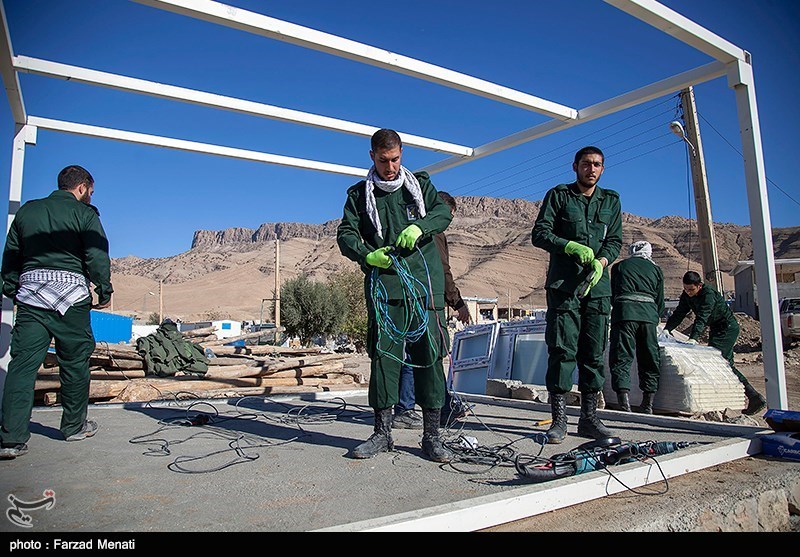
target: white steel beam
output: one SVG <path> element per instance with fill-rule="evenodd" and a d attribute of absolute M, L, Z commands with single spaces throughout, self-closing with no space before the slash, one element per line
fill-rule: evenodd
<path fill-rule="evenodd" d="M 13 148 L 11 160 L 11 171 L 9 191 L 8 215 L 6 233 L 10 228 L 11 224 L 21 205 L 24 162 L 26 148 L 27 144 L 35 144 L 37 131 L 33 126 L 25 125 L 26 126 L 17 125 L 13 141 Z M 10 357 L 11 332 L 14 318 L 14 300 L 2 295 L 2 307 L 0 331 L 0 412 L 2 408 L 2 395 Z"/>
<path fill-rule="evenodd" d="M 634 462 L 620 465 L 612 471 L 597 471 L 522 487 L 510 491 L 388 516 L 316 530 L 318 532 L 370 532 L 391 531 L 414 532 L 464 532 L 475 531 L 538 515 L 640 487 L 657 485 L 665 480 L 756 454 L 762 452 L 760 439 L 735 438 L 714 443 L 709 446 L 658 457 L 658 467 L 651 462 Z"/>
<path fill-rule="evenodd" d="M 432 174 L 451 168 L 472 160 L 490 155 L 565 129 L 632 107 L 680 90 L 692 85 L 705 82 L 726 75 L 726 65 L 720 62 L 712 62 L 707 64 L 588 107 L 580 110 L 578 119 L 566 121 L 552 120 L 474 148 L 474 153 L 471 158 L 451 157 L 419 169 Z"/>
<path fill-rule="evenodd" d="M 12 63 L 13 55 L 13 50 L 4 7 L 0 0 L 0 17 L 2 21 L 0 28 L 2 35 L 0 38 L 0 72 L 15 124 L 22 126 L 26 123 L 26 113 L 22 96 L 19 80 Z"/>
<path fill-rule="evenodd" d="M 241 149 L 152 135 L 68 122 L 31 116 L 28 121 L 39 128 L 62 132 L 149 145 L 193 152 L 210 154 L 245 160 L 348 175 L 364 178 L 369 169 L 339 165 L 335 164 Z"/>
<path fill-rule="evenodd" d="M 217 2 L 210 0 L 133 0 L 142 4 L 277 40 L 286 42 L 425 80 L 559 119 L 574 119 L 578 115 L 575 109 L 519 91 L 461 73 L 382 49 Z"/>
<path fill-rule="evenodd" d="M 750 217 L 760 326 L 768 407 L 787 410 L 788 406 L 779 312 L 779 304 L 768 196 L 760 129 L 753 77 L 751 65 L 742 61 L 736 61 L 730 64 L 729 86 L 734 89 L 738 113 L 744 160 L 745 179 Z"/>
<path fill-rule="evenodd" d="M 15 56 L 12 60 L 13 68 L 19 71 L 44 76 L 64 79 L 92 85 L 99 85 L 119 90 L 144 94 L 172 100 L 177 100 L 208 107 L 224 109 L 241 113 L 307 125 L 364 136 L 370 136 L 380 128 L 327 117 L 226 96 L 83 68 L 25 56 Z M 410 134 L 399 132 L 404 144 L 440 152 L 462 156 L 472 156 L 472 148 Z"/>
<path fill-rule="evenodd" d="M 728 63 L 736 59 L 746 60 L 746 52 L 742 49 L 715 34 L 682 15 L 654 0 L 603 0 L 606 2 L 627 13 L 722 62 Z"/>

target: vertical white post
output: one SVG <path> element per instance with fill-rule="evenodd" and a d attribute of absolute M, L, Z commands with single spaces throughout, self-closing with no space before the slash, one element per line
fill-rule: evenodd
<path fill-rule="evenodd" d="M 9 197 L 7 227 L 7 233 L 16 214 L 21 204 L 22 183 L 26 143 L 35 144 L 36 140 L 36 128 L 31 126 L 18 125 L 14 136 L 9 189 Z M 13 300 L 2 295 L 2 320 L 0 326 L 0 411 L 2 407 L 2 395 L 10 357 L 11 330 L 13 325 Z"/>
<path fill-rule="evenodd" d="M 280 253 L 279 240 L 276 236 L 275 245 L 275 313 L 274 317 L 276 330 L 280 328 L 280 305 L 281 301 L 280 294 Z"/>
<path fill-rule="evenodd" d="M 763 359 L 768 407 L 774 409 L 788 409 L 780 323 L 779 319 L 778 294 L 772 238 L 772 229 L 769 208 L 760 129 L 752 70 L 752 66 L 746 61 L 738 60 L 729 64 L 728 85 L 734 89 L 741 133 L 752 238 L 759 320 L 761 328 Z"/>

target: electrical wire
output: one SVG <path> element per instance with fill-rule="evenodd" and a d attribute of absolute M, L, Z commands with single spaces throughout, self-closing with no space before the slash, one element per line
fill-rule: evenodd
<path fill-rule="evenodd" d="M 369 280 L 378 337 L 375 350 L 388 357 L 410 367 L 422 368 L 431 366 L 440 356 L 439 342 L 434 342 L 429 325 L 429 313 L 433 305 L 433 293 L 428 265 L 418 245 L 415 249 L 423 263 L 428 284 L 427 285 L 414 276 L 404 258 L 398 255 L 394 250 L 387 253 L 392 262 L 392 267 L 399 279 L 402 292 L 403 323 L 395 323 L 390 314 L 390 305 L 388 293 L 377 268 L 372 269 Z M 389 351 L 383 349 L 384 337 L 388 337 L 391 344 L 417 343 L 426 336 L 432 355 L 432 361 L 427 363 L 412 363 L 405 360 L 404 354 L 399 357 Z M 438 313 L 436 317 L 438 324 Z"/>
<path fill-rule="evenodd" d="M 706 119 L 703 115 L 698 112 L 698 116 L 706 123 L 711 127 L 713 131 L 729 145 L 734 151 L 738 153 L 744 161 L 744 155 L 726 138 L 715 128 L 711 122 Z M 768 177 L 766 177 L 767 181 L 777 188 L 777 189 L 792 201 L 800 207 L 800 202 L 794 198 L 777 184 Z"/>
<path fill-rule="evenodd" d="M 597 139 L 597 135 L 602 132 L 647 112 L 670 102 L 679 94 L 652 105 L 626 117 L 620 119 L 606 126 L 587 134 L 520 162 L 468 183 L 451 188 L 450 193 L 459 192 L 463 189 L 488 179 L 493 179 L 498 182 L 507 179 L 505 178 L 497 180 L 497 176 L 532 161 L 547 155 L 564 150 L 568 148 L 573 148 L 580 141 L 590 138 Z M 630 126 L 606 136 L 608 138 L 628 130 L 635 126 Z M 536 168 L 554 160 L 559 160 L 566 155 L 562 155 L 531 168 Z M 658 116 L 639 122 L 642 123 L 650 120 Z M 512 175 L 516 175 L 527 170 L 523 170 Z M 466 193 L 460 193 L 461 197 Z"/>
<path fill-rule="evenodd" d="M 537 482 L 550 481 L 593 471 L 604 471 L 609 477 L 606 486 L 606 495 L 612 479 L 627 490 L 638 495 L 662 495 L 668 492 L 669 488 L 668 480 L 661 467 L 656 456 L 701 443 L 697 442 L 667 442 L 645 441 L 646 442 L 620 443 L 604 447 L 583 448 L 579 447 L 568 452 L 554 455 L 548 458 L 537 456 L 532 457 L 523 455 L 518 456 L 515 463 L 518 473 Z M 659 482 L 663 480 L 665 489 L 659 491 L 640 491 L 627 485 L 613 472 L 612 466 L 638 462 L 656 466 L 661 475 Z"/>
<path fill-rule="evenodd" d="M 166 466 L 170 471 L 191 474 L 216 472 L 232 466 L 257 460 L 260 456 L 256 449 L 271 448 L 285 445 L 311 435 L 301 426 L 313 424 L 329 424 L 346 412 L 350 412 L 344 399 L 337 397 L 328 401 L 333 407 L 325 406 L 326 401 L 318 401 L 314 404 L 296 405 L 285 404 L 268 398 L 251 396 L 238 399 L 231 413 L 222 414 L 214 404 L 200 400 L 191 403 L 178 415 L 160 420 L 158 428 L 153 432 L 132 438 L 129 443 L 146 445 L 144 456 L 171 457 L 174 447 L 198 439 L 217 439 L 223 441 L 226 447 L 199 455 L 179 455 Z M 230 424 L 242 420 L 295 426 L 301 433 L 290 438 L 273 441 L 260 436 L 230 430 Z M 244 410 L 240 405 L 248 399 L 284 407 L 281 412 Z M 221 455 L 230 455 L 234 455 L 221 464 L 202 468 L 195 465 Z M 177 432 L 185 432 L 188 428 L 194 433 L 181 437 Z"/>

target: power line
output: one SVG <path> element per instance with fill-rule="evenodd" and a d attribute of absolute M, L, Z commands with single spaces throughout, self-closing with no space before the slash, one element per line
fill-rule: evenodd
<path fill-rule="evenodd" d="M 511 166 L 463 185 L 450 188 L 451 193 L 460 191 L 472 185 L 488 179 L 495 179 L 498 175 L 513 169 L 544 156 L 561 150 L 571 146 L 578 142 L 588 138 L 613 127 L 672 101 L 672 97 L 652 105 L 624 118 L 616 121 L 604 127 L 566 143 L 515 164 Z M 631 128 L 630 126 L 620 131 L 608 136 L 609 137 Z M 651 120 L 650 119 L 639 122 L 641 123 Z M 495 183 L 501 180 L 495 180 Z M 546 161 L 544 164 L 551 161 Z M 514 174 L 516 176 L 519 172 Z M 531 167 L 536 168 L 537 166 Z"/>
<path fill-rule="evenodd" d="M 744 161 L 744 155 L 726 138 L 715 128 L 711 122 L 706 119 L 703 115 L 698 112 L 698 115 L 702 118 L 704 122 L 708 124 L 717 135 L 725 141 L 734 151 L 738 153 Z M 766 177 L 767 181 L 774 186 L 787 197 L 796 204 L 800 207 L 800 202 L 799 202 L 777 184 L 768 177 Z"/>
<path fill-rule="evenodd" d="M 498 194 L 509 187 L 522 183 L 528 180 L 535 180 L 539 177 L 548 172 L 552 172 L 563 167 L 562 159 L 564 154 L 552 158 L 538 165 L 533 166 L 501 179 L 471 191 L 468 193 L 473 194 L 483 188 L 496 184 L 533 169 L 558 161 L 558 164 L 542 171 L 537 174 L 527 176 L 526 178 L 489 191 L 482 195 L 487 195 Z M 654 130 L 662 128 L 663 122 L 634 135 L 630 136 L 619 142 L 610 145 L 604 149 L 620 145 Z M 647 122 L 655 118 L 659 118 L 663 114 L 659 114 L 654 117 L 625 128 L 600 139 L 602 141 L 626 131 L 628 131 L 637 126 Z M 505 193 L 507 194 L 523 188 L 517 188 Z M 465 192 L 460 195 L 465 195 L 469 192 Z M 559 175 L 563 173 L 559 171 Z M 573 146 L 576 143 L 572 142 Z"/>

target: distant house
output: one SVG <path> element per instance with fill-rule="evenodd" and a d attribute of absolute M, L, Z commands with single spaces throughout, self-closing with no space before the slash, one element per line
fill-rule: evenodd
<path fill-rule="evenodd" d="M 498 298 L 462 297 L 468 308 L 474 322 L 479 323 L 494 321 L 498 320 Z"/>
<path fill-rule="evenodd" d="M 215 334 L 220 339 L 242 335 L 242 322 L 231 320 L 216 320 L 214 321 L 209 321 L 188 323 L 182 322 L 178 324 L 178 330 L 184 332 L 196 329 L 212 327 L 216 329 Z"/>
<path fill-rule="evenodd" d="M 754 260 L 739 261 L 737 265 L 729 274 L 734 277 L 734 284 L 735 298 L 732 304 L 733 311 L 747 314 L 755 319 L 759 319 L 759 314 L 757 300 L 757 286 L 755 281 Z M 779 300 L 786 297 L 800 297 L 800 258 L 793 258 L 789 259 L 775 259 L 775 266 Z"/>

